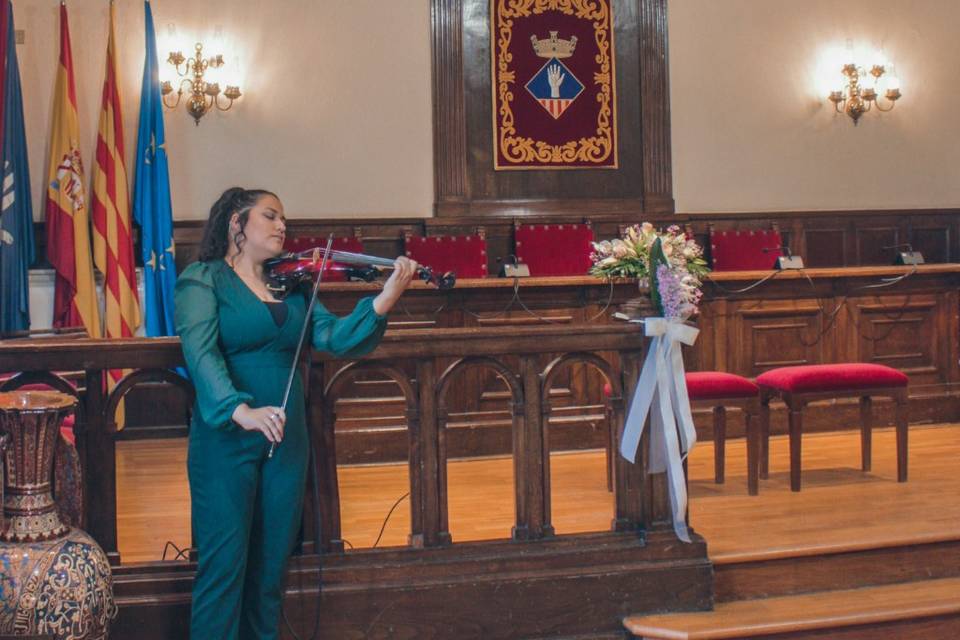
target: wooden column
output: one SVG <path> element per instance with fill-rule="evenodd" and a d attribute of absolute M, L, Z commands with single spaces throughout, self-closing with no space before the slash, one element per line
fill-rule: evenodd
<path fill-rule="evenodd" d="M 467 190 L 465 100 L 463 85 L 462 0 L 434 0 L 431 4 L 432 56 L 433 123 L 435 211 L 447 214 L 458 214 L 466 211 Z"/>
<path fill-rule="evenodd" d="M 523 428 L 515 435 L 514 448 L 517 521 L 513 531 L 513 538 L 520 540 L 538 539 L 553 534 L 549 513 L 549 464 L 544 432 L 540 369 L 536 357 L 531 355 L 521 357 L 520 362 L 521 379 L 525 398 Z"/>
<path fill-rule="evenodd" d="M 311 403 L 309 407 L 314 446 L 317 453 L 315 470 L 317 474 L 322 522 L 320 536 L 322 550 L 328 552 L 341 552 L 345 549 L 342 537 L 335 431 L 336 415 L 334 411 L 334 403 L 325 396 L 323 385 L 323 368 L 310 375 Z"/>
<path fill-rule="evenodd" d="M 614 465 L 615 511 L 612 526 L 613 531 L 642 531 L 646 525 L 647 495 L 646 478 L 648 438 L 646 432 L 641 440 L 635 464 L 631 463 L 620 455 L 619 445 L 629 408 L 632 402 L 632 394 L 637 382 L 643 356 L 643 351 L 620 351 L 620 357 L 622 372 L 622 387 L 625 395 L 624 402 L 625 410 L 619 413 L 616 419 L 617 446 Z"/>
<path fill-rule="evenodd" d="M 120 558 L 117 541 L 116 502 L 116 476 L 115 431 L 109 430 L 105 415 L 106 397 L 104 386 L 104 371 L 98 369 L 86 370 L 85 386 L 86 390 L 83 400 L 83 424 L 77 431 L 79 449 L 82 453 L 82 468 L 84 479 L 84 503 L 86 529 L 102 548 L 112 565 L 120 565 Z"/>
<path fill-rule="evenodd" d="M 643 186 L 644 210 L 650 212 L 672 212 L 674 208 L 672 185 L 671 131 L 669 97 L 667 0 L 639 0 L 639 27 L 640 37 L 639 56 L 640 92 L 642 136 L 641 143 L 643 162 Z"/>
<path fill-rule="evenodd" d="M 441 460 L 439 441 L 439 424 L 436 397 L 437 376 L 435 359 L 417 359 L 416 369 L 419 409 L 419 421 L 415 432 L 411 429 L 410 452 L 412 525 L 410 543 L 414 547 L 425 547 L 438 546 L 449 542 L 450 537 L 448 532 L 441 533 L 441 512 L 446 510 L 441 507 L 441 473 L 440 466 L 446 462 Z"/>

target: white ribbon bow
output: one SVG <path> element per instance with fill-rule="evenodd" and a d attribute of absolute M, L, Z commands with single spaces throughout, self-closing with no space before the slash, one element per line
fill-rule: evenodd
<path fill-rule="evenodd" d="M 686 521 L 687 495 L 682 463 L 697 441 L 686 385 L 681 344 L 691 345 L 695 343 L 699 330 L 678 320 L 663 318 L 645 318 L 645 335 L 653 338 L 648 351 L 626 420 L 620 446 L 621 453 L 629 462 L 634 462 L 648 414 L 651 424 L 649 474 L 667 472 L 674 529 L 678 538 L 685 542 L 690 542 Z"/>

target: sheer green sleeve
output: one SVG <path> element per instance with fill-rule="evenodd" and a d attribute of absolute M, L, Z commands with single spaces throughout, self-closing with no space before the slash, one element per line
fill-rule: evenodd
<path fill-rule="evenodd" d="M 386 329 L 386 317 L 378 315 L 373 307 L 373 297 L 368 297 L 359 301 L 351 314 L 342 318 L 334 315 L 318 302 L 314 308 L 312 316 L 312 342 L 315 349 L 332 353 L 342 357 L 359 357 L 372 351 L 379 343 Z"/>
<path fill-rule="evenodd" d="M 219 336 L 218 305 L 209 264 L 195 263 L 186 268 L 177 281 L 174 294 L 176 331 L 180 338 L 187 367 L 196 391 L 198 409 L 203 422 L 211 427 L 222 428 L 230 423 L 233 412 L 239 404 L 253 401 L 253 397 L 236 389 L 231 379 L 218 342 Z"/>

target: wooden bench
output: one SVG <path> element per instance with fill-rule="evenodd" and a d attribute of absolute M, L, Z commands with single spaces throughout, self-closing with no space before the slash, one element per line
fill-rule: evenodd
<path fill-rule="evenodd" d="M 908 377 L 900 371 L 883 365 L 863 363 L 844 363 L 785 367 L 770 370 L 757 377 L 756 381 L 760 389 L 760 426 L 761 434 L 760 477 L 768 478 L 769 468 L 770 400 L 780 398 L 787 405 L 789 416 L 790 470 L 791 490 L 800 491 L 802 416 L 803 407 L 812 401 L 850 397 L 860 397 L 861 439 L 861 459 L 863 471 L 870 471 L 871 464 L 872 398 L 878 396 L 892 398 L 895 404 L 895 420 L 897 436 L 897 475 L 899 483 L 907 481 L 908 401 Z"/>
<path fill-rule="evenodd" d="M 691 406 L 710 409 L 713 413 L 713 428 L 715 475 L 715 483 L 724 484 L 725 473 L 726 411 L 728 407 L 738 407 L 744 412 L 747 444 L 747 466 L 748 494 L 757 496 L 759 487 L 758 476 L 759 431 L 756 424 L 756 418 L 759 411 L 759 390 L 756 384 L 746 378 L 725 372 L 708 371 L 686 373 L 686 383 Z"/>

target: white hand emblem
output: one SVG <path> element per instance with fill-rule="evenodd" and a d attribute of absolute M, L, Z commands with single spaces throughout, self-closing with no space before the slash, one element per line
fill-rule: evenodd
<path fill-rule="evenodd" d="M 565 78 L 565 74 L 561 73 L 561 69 L 559 65 L 553 65 L 548 68 L 548 81 L 551 91 L 551 98 L 560 98 L 560 86 Z"/>

